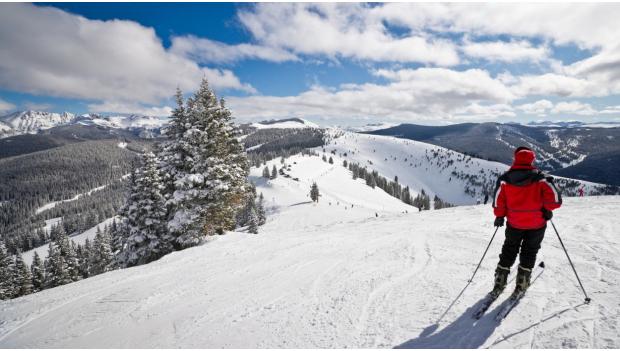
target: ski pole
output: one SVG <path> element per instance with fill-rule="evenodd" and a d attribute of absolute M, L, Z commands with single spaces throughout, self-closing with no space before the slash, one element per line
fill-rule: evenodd
<path fill-rule="evenodd" d="M 448 312 L 460 298 L 471 283 L 479 268 L 490 247 L 499 228 L 499 226 L 497 226 L 493 234 L 491 239 L 484 252 L 482 257 L 471 278 L 470 278 L 465 286 L 444 312 L 439 318 L 436 322 L 437 325 L 445 316 Z"/>
<path fill-rule="evenodd" d="M 484 251 L 483 255 L 480 260 L 472 276 L 468 282 L 472 282 L 477 272 L 480 267 L 482 262 L 488 251 L 490 247 L 499 228 L 499 226 L 497 226 L 493 234 L 491 239 L 488 244 L 485 251 Z"/>
<path fill-rule="evenodd" d="M 575 275 L 584 294 L 585 298 L 585 303 L 588 304 L 590 303 L 591 299 L 587 294 L 585 289 L 580 279 L 572 261 L 560 236 L 552 220 L 550 220 L 550 221 L 555 232 L 563 249 L 570 264 Z"/>

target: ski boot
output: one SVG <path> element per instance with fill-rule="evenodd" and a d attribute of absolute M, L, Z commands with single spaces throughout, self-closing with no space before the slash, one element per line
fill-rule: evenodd
<path fill-rule="evenodd" d="M 525 293 L 525 291 L 529 288 L 532 270 L 528 268 L 522 267 L 520 264 L 518 267 L 518 271 L 516 279 L 516 286 L 514 291 L 511 297 L 513 298 L 517 298 Z"/>
<path fill-rule="evenodd" d="M 507 284 L 508 276 L 510 272 L 510 269 L 502 266 L 498 265 L 495 271 L 494 289 L 488 294 L 492 297 L 497 298 L 502 293 L 505 288 Z"/>

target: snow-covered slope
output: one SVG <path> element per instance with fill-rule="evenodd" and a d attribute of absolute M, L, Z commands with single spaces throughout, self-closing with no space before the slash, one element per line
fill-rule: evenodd
<path fill-rule="evenodd" d="M 438 146 L 416 141 L 386 136 L 352 133 L 333 128 L 329 133 L 330 137 L 327 145 L 323 148 L 316 148 L 317 152 L 323 149 L 331 156 L 336 158 L 338 163 L 342 163 L 342 159 L 365 166 L 370 170 L 375 170 L 381 175 L 389 179 L 393 179 L 397 175 L 400 183 L 411 188 L 413 196 L 423 189 L 431 198 L 435 195 L 444 200 L 456 205 L 476 204 L 478 200 L 483 200 L 485 191 L 492 193 L 497 177 L 509 168 L 506 164 L 476 158 Z M 574 180 L 579 186 L 583 186 L 586 193 L 595 191 L 604 185 L 589 182 Z M 561 183 L 564 178 L 557 177 Z"/>
<path fill-rule="evenodd" d="M 48 129 L 56 126 L 70 123 L 75 119 L 75 115 L 67 112 L 61 113 L 55 113 L 36 111 L 20 111 L 1 117 L 0 120 L 5 126 L 0 126 L 0 135 L 8 136 L 22 134 L 34 134 L 42 130 Z M 6 130 L 8 126 L 11 130 Z"/>
<path fill-rule="evenodd" d="M 271 213 L 258 235 L 236 232 L 213 238 L 203 245 L 171 254 L 151 264 L 108 273 L 10 301 L 0 302 L 0 347 L 109 347 L 296 348 L 405 347 L 594 348 L 619 348 L 620 342 L 617 331 L 620 315 L 620 263 L 615 259 L 620 252 L 620 240 L 614 231 L 620 224 L 617 213 L 620 197 L 568 198 L 554 219 L 593 302 L 583 306 L 581 293 L 556 238 L 548 231 L 539 257 L 547 263 L 546 271 L 536 279 L 524 301 L 500 324 L 493 320 L 494 307 L 476 324 L 470 317 L 472 309 L 490 288 L 501 241 L 499 234 L 473 283 L 440 322 L 436 323 L 469 279 L 493 231 L 491 207 L 482 205 L 421 212 L 406 211 L 409 207 L 358 180 L 353 181 L 340 164 L 330 165 L 313 156 L 288 158 L 291 177 L 267 181 L 259 179 L 260 169 L 251 170 Z M 318 204 L 309 203 L 308 192 L 311 181 L 316 181 L 323 196 Z"/>

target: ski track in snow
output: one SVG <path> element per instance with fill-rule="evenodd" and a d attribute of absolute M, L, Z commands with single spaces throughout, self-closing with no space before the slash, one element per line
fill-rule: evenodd
<path fill-rule="evenodd" d="M 353 181 L 337 158 L 332 166 L 316 157 L 295 156 L 288 159 L 290 177 L 300 177 L 299 182 L 281 176 L 269 181 L 259 178 L 262 168 L 252 168 L 252 176 L 273 213 L 257 235 L 235 232 L 209 239 L 204 245 L 171 254 L 151 264 L 110 272 L 82 281 L 0 303 L 0 347 L 39 348 L 59 347 L 208 348 L 388 348 L 397 347 L 434 348 L 619 348 L 618 334 L 620 265 L 617 261 L 620 240 L 613 231 L 620 225 L 620 218 L 615 214 L 620 206 L 620 196 L 568 198 L 553 218 L 593 302 L 584 306 L 582 294 L 552 228 L 548 228 L 539 257 L 548 265 L 521 302 L 501 324 L 493 319 L 512 290 L 514 271 L 509 288 L 478 322 L 470 317 L 492 285 L 492 276 L 503 239 L 503 229 L 499 231 L 474 281 L 441 321 L 437 321 L 468 281 L 493 231 L 490 205 L 469 206 L 420 212 L 381 191 L 367 186 L 361 180 Z M 316 181 L 322 194 L 319 204 L 310 203 L 308 195 L 311 182 Z M 280 164 L 278 159 L 268 163 L 269 168 Z"/>

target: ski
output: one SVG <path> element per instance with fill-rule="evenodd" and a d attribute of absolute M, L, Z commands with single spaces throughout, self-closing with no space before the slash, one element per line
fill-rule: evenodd
<path fill-rule="evenodd" d="M 497 313 L 495 317 L 496 321 L 501 321 L 506 318 L 513 309 L 519 304 L 521 300 L 525 295 L 526 291 L 516 292 L 515 290 L 508 299 L 506 305 Z M 537 266 L 541 268 L 537 271 L 537 275 L 530 285 L 531 286 L 537 278 L 541 275 L 544 270 L 545 266 L 544 262 L 542 262 Z"/>
<path fill-rule="evenodd" d="M 499 296 L 494 296 L 489 293 L 490 294 L 487 294 L 481 305 L 479 309 L 478 309 L 472 314 L 472 318 L 476 319 L 480 319 L 498 297 Z"/>
<path fill-rule="evenodd" d="M 525 294 L 525 292 L 521 292 L 517 294 L 513 293 L 509 298 L 506 305 L 497 313 L 496 318 L 495 316 L 496 321 L 500 321 L 507 317 L 510 312 L 517 306 Z"/>

